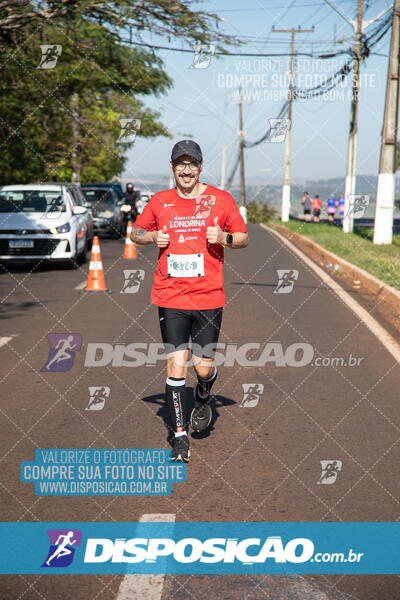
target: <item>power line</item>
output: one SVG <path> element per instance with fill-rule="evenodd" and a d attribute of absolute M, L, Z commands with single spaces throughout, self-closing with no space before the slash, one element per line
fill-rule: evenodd
<path fill-rule="evenodd" d="M 155 45 L 145 43 L 135 42 L 122 38 L 118 41 L 131 45 L 152 48 L 150 49 L 164 50 L 176 52 L 191 53 L 191 54 L 196 53 L 196 49 L 177 48 Z M 255 57 L 259 58 L 268 57 L 282 57 L 291 56 L 291 52 L 285 53 L 244 53 L 222 52 L 215 52 L 214 56 L 232 56 Z M 328 59 L 338 56 L 338 55 L 349 54 L 350 50 L 338 50 L 338 51 L 325 54 L 319 54 L 311 52 L 299 52 L 295 53 L 295 56 L 306 56 L 311 58 Z"/>

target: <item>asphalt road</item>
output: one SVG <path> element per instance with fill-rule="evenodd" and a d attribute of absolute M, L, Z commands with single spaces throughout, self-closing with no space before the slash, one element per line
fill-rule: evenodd
<path fill-rule="evenodd" d="M 31 484 L 19 482 L 19 462 L 33 459 L 35 448 L 168 448 L 164 401 L 165 365 L 134 367 L 84 367 L 88 343 L 120 344 L 160 342 L 157 312 L 149 301 L 156 250 L 150 246 L 139 250 L 138 260 L 124 260 L 122 241 L 100 239 L 106 282 L 112 294 L 84 294 L 75 288 L 87 278 L 87 264 L 75 271 L 44 267 L 32 273 L 28 268 L 15 268 L 0 275 L 2 324 L 0 346 L 2 400 L 0 407 L 0 501 L 2 521 L 137 521 L 145 514 L 172 513 L 177 521 L 396 521 L 399 517 L 400 492 L 398 479 L 400 416 L 398 405 L 399 365 L 369 330 L 308 267 L 271 234 L 257 226 L 249 226 L 251 244 L 245 251 L 226 251 L 225 277 L 227 299 L 220 342 L 235 344 L 278 342 L 285 353 L 292 344 L 310 344 L 315 354 L 311 365 L 293 366 L 270 362 L 263 366 L 221 366 L 214 390 L 215 398 L 214 417 L 209 435 L 191 435 L 191 457 L 186 484 L 175 484 L 171 497 L 37 497 Z M 165 576 L 160 599 L 331 600 L 335 599 L 390 600 L 400 596 L 398 576 Z M 31 576 L 1 576 L 1 600 L 66 598 L 116 600 L 123 576 Z M 69 372 L 41 372 L 48 356 L 48 333 L 74 333 L 82 336 L 82 345 Z M 87 410 L 90 386 L 108 386 L 111 392 L 102 410 Z M 275 293 L 280 269 L 296 269 L 299 274 L 291 293 Z M 124 269 L 145 270 L 138 293 L 120 293 L 124 285 Z M 341 461 L 341 469 L 332 485 L 319 484 L 322 460 Z M 247 407 L 243 388 L 248 383 L 265 387 Z M 357 366 L 341 366 L 337 359 L 348 361 L 348 356 L 357 357 Z M 315 358 L 327 357 L 326 366 L 316 366 Z M 247 356 L 254 359 L 260 353 L 253 349 Z M 191 373 L 187 384 L 193 388 L 194 379 Z"/>

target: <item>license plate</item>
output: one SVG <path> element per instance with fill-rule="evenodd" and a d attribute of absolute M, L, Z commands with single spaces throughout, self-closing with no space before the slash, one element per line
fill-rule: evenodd
<path fill-rule="evenodd" d="M 21 248 L 34 248 L 34 241 L 32 240 L 9 240 L 9 248 L 14 248 L 12 249 Z"/>

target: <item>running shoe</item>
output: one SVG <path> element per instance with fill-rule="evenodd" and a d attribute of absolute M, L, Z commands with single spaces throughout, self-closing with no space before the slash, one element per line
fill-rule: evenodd
<path fill-rule="evenodd" d="M 191 426 L 195 432 L 201 432 L 205 430 L 210 424 L 212 417 L 212 411 L 211 407 L 209 403 L 210 399 L 210 394 L 205 399 L 201 399 L 198 394 L 198 382 L 195 387 L 194 396 L 195 394 L 195 405 L 191 413 L 190 420 Z"/>
<path fill-rule="evenodd" d="M 189 444 L 189 440 L 187 435 L 183 435 L 174 438 L 173 442 L 172 459 L 174 461 L 181 461 L 188 462 L 190 455 Z"/>

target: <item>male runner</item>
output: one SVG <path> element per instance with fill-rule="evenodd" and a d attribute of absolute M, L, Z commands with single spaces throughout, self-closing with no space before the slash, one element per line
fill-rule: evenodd
<path fill-rule="evenodd" d="M 175 188 L 157 193 L 152 197 L 134 224 L 131 240 L 140 245 L 155 243 L 159 249 L 158 261 L 150 301 L 159 307 L 159 315 L 162 338 L 166 347 L 167 361 L 166 400 L 170 413 L 174 432 L 173 459 L 187 461 L 190 457 L 186 409 L 186 362 L 189 358 L 188 341 L 192 339 L 192 358 L 198 381 L 195 387 L 195 406 L 190 417 L 191 426 L 196 431 L 204 431 L 211 422 L 210 392 L 217 376 L 217 370 L 213 362 L 216 344 L 218 340 L 225 300 L 223 277 L 224 245 L 234 249 L 247 247 L 248 243 L 247 229 L 234 200 L 229 193 L 199 182 L 203 161 L 201 148 L 195 141 L 183 140 L 173 146 L 170 164 L 176 183 Z"/>
<path fill-rule="evenodd" d="M 319 197 L 318 193 L 313 200 L 312 198 L 312 204 L 313 212 L 314 222 L 319 222 L 320 220 L 320 215 L 321 211 L 322 201 Z"/>
<path fill-rule="evenodd" d="M 310 221 L 311 219 L 311 212 L 312 204 L 311 199 L 308 192 L 306 190 L 301 200 L 303 207 L 304 217 L 306 221 Z"/>

